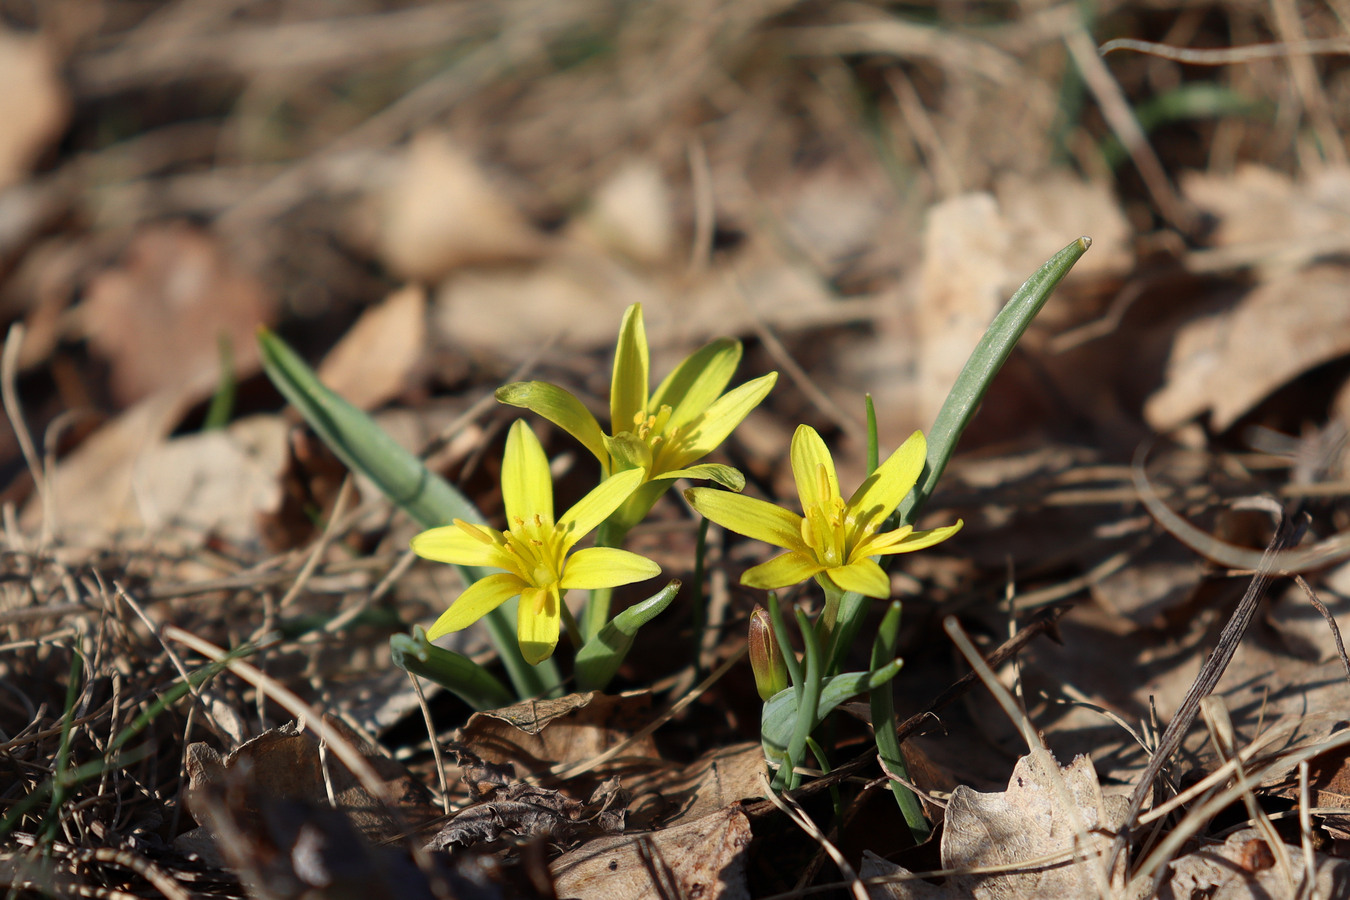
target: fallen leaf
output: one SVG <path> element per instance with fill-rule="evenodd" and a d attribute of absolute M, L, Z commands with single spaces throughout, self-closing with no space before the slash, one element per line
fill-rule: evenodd
<path fill-rule="evenodd" d="M 1233 309 L 1200 317 L 1184 325 L 1177 333 L 1167 365 L 1164 386 L 1147 401 L 1144 412 L 1151 426 L 1165 432 L 1208 410 L 1214 430 L 1223 431 L 1266 396 L 1308 370 L 1350 352 L 1350 305 L 1346 301 L 1344 286 L 1350 270 L 1341 265 L 1326 263 L 1282 273 L 1256 286 Z"/>
<path fill-rule="evenodd" d="M 61 62 L 57 60 L 50 41 L 41 34 L 24 35 L 7 28 L 0 28 L 0 83 L 6 87 L 0 94 L 0 121 L 5 123 L 0 132 L 0 189 L 11 186 L 26 177 L 35 161 L 63 131 L 70 114 L 70 98 L 58 72 Z"/>
<path fill-rule="evenodd" d="M 108 359 L 112 368 L 111 387 L 119 402 L 128 404 L 162 388 L 189 386 L 205 398 L 221 379 L 221 340 L 229 342 L 235 378 L 241 379 L 258 370 L 259 360 L 255 337 L 258 326 L 271 323 L 274 301 L 256 278 L 235 266 L 213 236 L 193 226 L 177 223 L 146 227 L 131 241 L 119 266 L 96 275 L 89 284 L 82 308 L 86 333 L 95 352 Z"/>
<path fill-rule="evenodd" d="M 568 231 L 574 236 L 586 239 L 609 251 L 643 264 L 654 265 L 668 260 L 675 248 L 676 234 L 672 200 L 669 187 L 655 163 L 647 159 L 630 161 L 621 165 L 597 190 L 589 207 Z"/>
<path fill-rule="evenodd" d="M 648 773 L 641 773 L 624 783 L 635 799 L 630 803 L 630 825 L 636 827 L 671 826 L 701 818 L 742 800 L 762 796 L 762 776 L 767 771 L 762 745 L 758 742 L 711 749 L 690 763 L 669 762 Z"/>
<path fill-rule="evenodd" d="M 365 311 L 343 338 L 325 357 L 318 369 L 319 378 L 329 388 L 360 409 L 370 411 L 399 396 L 410 386 L 414 374 L 423 362 L 427 337 L 425 289 L 414 285 L 396 291 L 379 304 Z"/>
<path fill-rule="evenodd" d="M 477 163 L 445 134 L 431 130 L 415 136 L 407 149 L 401 172 L 384 196 L 380 243 L 382 257 L 392 272 L 405 280 L 429 283 L 438 281 L 455 269 L 468 265 L 534 259 L 542 253 L 547 242 L 493 184 Z"/>
<path fill-rule="evenodd" d="M 953 791 L 945 813 L 945 825 L 941 841 L 942 868 L 968 870 L 982 867 L 1027 865 L 1027 870 L 989 874 L 953 873 L 939 890 L 912 880 L 870 888 L 872 896 L 918 900 L 929 898 L 1027 898 L 1084 896 L 1095 895 L 1098 882 L 1085 866 L 1098 865 L 1105 880 L 1104 863 L 1097 857 L 1085 862 L 1068 862 L 1080 828 L 1087 841 L 1103 839 L 1092 835 L 1093 830 L 1118 828 L 1126 808 L 1124 797 L 1103 798 L 1091 760 L 1079 755 L 1069 766 L 1059 767 L 1048 754 L 1041 758 L 1056 768 L 1052 774 L 1034 755 L 1019 758 L 1005 792 L 981 793 L 959 784 Z M 863 871 L 870 875 L 907 874 L 906 870 L 873 856 Z M 1064 864 L 1045 865 L 1048 861 L 1062 857 Z"/>
<path fill-rule="evenodd" d="M 1187 900 L 1201 896 L 1209 900 L 1249 900 L 1253 898 L 1307 896 L 1331 897 L 1340 895 L 1350 877 L 1350 862 L 1314 852 L 1312 863 L 1315 879 L 1312 885 L 1305 883 L 1306 871 L 1302 849 L 1295 846 L 1286 846 L 1292 873 L 1283 872 L 1260 831 L 1248 827 L 1228 836 L 1222 845 L 1207 847 L 1174 860 L 1170 867 L 1170 877 L 1161 885 L 1156 896 L 1161 900 Z M 1295 882 L 1290 884 L 1289 873 Z"/>
<path fill-rule="evenodd" d="M 566 766 L 590 760 L 637 732 L 646 722 L 650 699 L 646 694 L 611 696 L 598 693 L 583 693 L 552 699 L 524 701 L 506 708 L 473 714 L 455 739 L 487 763 L 514 765 L 516 778 L 536 777 L 554 765 Z M 594 780 L 583 789 L 588 794 L 599 781 L 614 774 L 649 768 L 660 756 L 650 736 L 631 744 L 617 759 L 585 773 L 585 778 Z"/>
<path fill-rule="evenodd" d="M 293 722 L 267 731 L 225 755 L 201 742 L 189 745 L 187 760 L 189 810 L 195 815 L 199 805 L 194 798 L 213 785 L 222 785 L 232 772 L 246 766 L 249 772 L 248 784 L 257 790 L 259 798 L 294 800 L 340 810 L 366 837 L 377 841 L 400 836 L 404 826 L 330 753 L 325 758 L 315 737 Z M 424 786 L 399 763 L 371 749 L 336 719 L 325 720 L 354 744 L 398 799 L 398 811 L 405 821 L 415 825 L 436 817 L 441 811 L 433 805 Z M 236 812 L 244 818 L 261 814 L 261 809 L 245 805 Z"/>
<path fill-rule="evenodd" d="M 595 839 L 555 860 L 551 866 L 558 898 L 585 898 L 589 900 L 653 900 L 676 897 L 704 900 L 747 900 L 750 896 L 745 876 L 746 851 L 751 839 L 750 823 L 742 811 L 733 806 L 687 823 L 655 832 Z"/>

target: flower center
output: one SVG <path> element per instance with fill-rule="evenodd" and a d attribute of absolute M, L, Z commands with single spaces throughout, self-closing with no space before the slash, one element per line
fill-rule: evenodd
<path fill-rule="evenodd" d="M 847 563 L 852 549 L 857 516 L 831 488 L 824 466 L 817 464 L 817 494 L 819 501 L 804 505 L 801 529 L 803 540 L 812 550 L 820 563 L 828 567 L 836 567 Z"/>
<path fill-rule="evenodd" d="M 650 476 L 681 467 L 675 459 L 684 442 L 685 435 L 680 427 L 669 424 L 673 411 L 671 407 L 663 404 L 655 413 L 644 411 L 637 413 L 634 418 L 634 434 L 650 448 L 652 459 Z"/>
<path fill-rule="evenodd" d="M 564 554 L 561 531 L 551 523 L 545 523 L 540 514 L 535 514 L 531 522 L 515 517 L 511 529 L 503 533 L 505 549 L 517 561 L 517 574 L 537 587 L 543 588 L 559 582 L 564 566 Z"/>

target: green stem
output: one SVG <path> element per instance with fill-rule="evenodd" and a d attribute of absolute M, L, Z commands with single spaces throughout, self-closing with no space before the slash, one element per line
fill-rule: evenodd
<path fill-rule="evenodd" d="M 613 592 L 613 588 L 599 588 L 591 590 L 588 601 L 582 612 L 580 622 L 581 632 L 585 642 L 595 637 L 608 622 Z M 628 529 L 611 518 L 601 523 L 596 533 L 596 547 L 621 548 Z"/>
<path fill-rule="evenodd" d="M 706 622 L 704 606 L 704 589 L 707 536 L 711 520 L 702 517 L 698 532 L 695 551 L 693 602 L 691 613 L 693 636 L 693 650 L 696 678 L 701 680 L 703 676 L 702 665 L 703 633 Z"/>
<path fill-rule="evenodd" d="M 827 576 L 822 574 L 816 579 L 823 591 L 825 598 L 824 607 L 816 623 L 814 634 L 818 644 L 828 650 L 834 647 L 833 639 L 840 616 L 841 602 L 846 593 L 831 581 Z"/>
<path fill-rule="evenodd" d="M 893 690 L 892 684 L 888 682 L 869 692 L 871 714 L 878 754 L 890 771 L 908 780 L 908 774 L 895 728 Z M 870 669 L 874 671 L 887 664 L 894 658 L 898 642 L 901 613 L 901 602 L 892 601 L 879 627 L 872 652 Z M 931 830 L 917 796 L 902 784 L 892 780 L 889 785 L 916 844 L 922 844 L 929 837 Z"/>
<path fill-rule="evenodd" d="M 802 635 L 805 654 L 805 664 L 794 730 L 787 747 L 787 758 L 785 764 L 775 776 L 774 787 L 780 788 L 785 785 L 790 789 L 796 788 L 801 781 L 796 769 L 803 760 L 807 739 L 817 723 L 817 716 L 822 686 L 820 651 L 816 636 L 805 613 L 798 609 L 796 613 L 797 622 Z"/>

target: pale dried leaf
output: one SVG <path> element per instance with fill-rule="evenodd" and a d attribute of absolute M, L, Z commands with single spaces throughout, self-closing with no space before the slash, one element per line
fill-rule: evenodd
<path fill-rule="evenodd" d="M 750 896 L 745 878 L 746 851 L 752 835 L 747 817 L 734 806 L 678 826 L 650 833 L 596 839 L 556 859 L 551 866 L 558 897 L 584 897 L 588 900 L 662 900 L 671 897 L 696 898 L 700 900 L 747 900 Z M 639 843 L 645 843 L 650 867 Z M 652 871 L 659 873 L 660 882 L 653 877 Z"/>
<path fill-rule="evenodd" d="M 372 410 L 397 397 L 408 388 L 426 350 L 427 331 L 425 290 L 419 286 L 408 286 L 392 294 L 381 303 L 365 311 L 339 343 L 327 354 L 317 372 L 322 382 L 350 403 L 363 410 Z"/>
<path fill-rule="evenodd" d="M 1161 885 L 1157 895 L 1160 900 L 1189 900 L 1198 896 L 1211 900 L 1249 900 L 1270 897 L 1315 896 L 1308 892 L 1311 887 L 1319 897 L 1343 896 L 1346 883 L 1350 882 L 1350 861 L 1314 853 L 1313 865 L 1316 874 L 1314 886 L 1303 884 L 1305 873 L 1302 849 L 1296 846 L 1287 846 L 1294 881 L 1292 885 L 1275 861 L 1274 855 L 1258 828 L 1247 828 L 1228 836 L 1222 845 L 1207 847 L 1176 859 L 1171 866 L 1171 877 Z"/>
<path fill-rule="evenodd" d="M 93 349 L 112 364 L 112 389 L 119 400 L 127 404 L 162 388 L 190 385 L 204 398 L 221 379 L 221 340 L 229 342 L 235 378 L 244 378 L 258 369 L 259 360 L 255 337 L 258 326 L 271 323 L 274 302 L 260 282 L 235 265 L 213 236 L 187 224 L 148 226 L 133 239 L 118 267 L 101 273 L 91 281 L 83 307 L 84 325 Z"/>
<path fill-rule="evenodd" d="M 642 774 L 624 783 L 634 796 L 630 822 L 635 826 L 650 826 L 658 822 L 664 827 L 701 818 L 738 801 L 761 796 L 763 774 L 767 771 L 762 746 L 759 741 L 709 750 L 694 761 L 684 764 L 670 762 L 650 773 Z"/>
<path fill-rule="evenodd" d="M 409 145 L 401 172 L 384 196 L 380 242 L 382 259 L 395 274 L 409 281 L 434 282 L 461 266 L 536 258 L 547 243 L 510 201 L 493 184 L 471 156 L 440 132 L 429 131 L 416 136 Z"/>
<path fill-rule="evenodd" d="M 1198 318 L 1179 329 L 1168 362 L 1165 385 L 1146 402 L 1145 415 L 1155 429 L 1165 432 L 1208 410 L 1213 428 L 1222 432 L 1266 396 L 1308 370 L 1350 352 L 1350 303 L 1346 302 L 1345 285 L 1350 272 L 1345 266 L 1328 263 L 1278 275 L 1254 288 L 1233 310 Z"/>
<path fill-rule="evenodd" d="M 0 190 L 24 179 L 39 156 L 63 132 L 70 112 L 70 97 L 59 75 L 59 62 L 48 39 L 39 34 L 26 35 L 7 29 L 0 29 L 0 83 L 5 87 L 0 93 L 0 121 L 5 125 L 0 130 Z"/>
<path fill-rule="evenodd" d="M 626 162 L 598 189 L 590 207 L 575 224 L 575 233 L 610 251 L 644 264 L 656 264 L 668 260 L 675 248 L 676 230 L 670 189 L 657 165 L 652 160 L 645 159 Z"/>

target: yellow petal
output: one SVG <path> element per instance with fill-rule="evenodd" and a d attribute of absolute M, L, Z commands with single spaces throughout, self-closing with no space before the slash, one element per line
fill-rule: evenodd
<path fill-rule="evenodd" d="M 563 590 L 575 588 L 582 589 L 609 588 L 644 580 L 659 575 L 660 568 L 656 563 L 638 554 L 619 549 L 599 547 L 577 550 L 566 561 L 561 583 Z"/>
<path fill-rule="evenodd" d="M 501 479 L 503 496 L 506 509 L 508 530 L 514 527 L 517 519 L 529 523 L 538 515 L 548 524 L 553 522 L 553 490 L 548 460 L 539 441 L 524 420 L 518 420 L 512 425 L 507 439 Z"/>
<path fill-rule="evenodd" d="M 809 553 L 801 551 L 793 551 L 779 556 L 745 571 L 741 578 L 741 584 L 749 587 L 769 590 L 773 590 L 797 584 L 824 570 L 823 566 Z"/>
<path fill-rule="evenodd" d="M 764 398 L 776 384 L 777 372 L 772 372 L 738 387 L 720 398 L 685 426 L 688 432 L 675 466 L 683 467 L 704 456 L 723 443 L 730 434 Z"/>
<path fill-rule="evenodd" d="M 546 382 L 531 381 L 511 383 L 500 388 L 495 392 L 496 399 L 502 403 L 531 410 L 561 428 L 576 439 L 604 465 L 608 465 L 608 458 L 605 452 L 603 431 L 593 415 L 574 395 L 562 388 Z"/>
<path fill-rule="evenodd" d="M 887 599 L 891 593 L 889 578 L 877 563 L 869 559 L 865 558 L 851 564 L 829 569 L 825 573 L 837 586 L 847 591 L 852 591 L 872 598 Z"/>
<path fill-rule="evenodd" d="M 801 535 L 802 517 L 762 500 L 711 488 L 692 488 L 685 491 L 685 497 L 694 509 L 715 523 L 732 531 L 787 549 L 804 550 L 805 545 Z"/>
<path fill-rule="evenodd" d="M 859 527 L 863 529 L 879 527 L 882 521 L 889 516 L 914 486 L 926 462 L 926 440 L 922 432 L 916 431 L 855 491 L 848 504 L 858 517 Z"/>
<path fill-rule="evenodd" d="M 435 561 L 460 565 L 506 568 L 503 551 L 494 543 L 485 543 L 456 524 L 423 531 L 411 540 L 411 548 L 418 556 Z M 486 526 L 469 526 L 478 528 L 487 536 Z"/>
<path fill-rule="evenodd" d="M 707 409 L 724 391 L 740 361 L 742 350 L 740 342 L 732 339 L 721 339 L 707 345 L 685 359 L 661 383 L 651 397 L 650 408 L 654 411 L 665 405 L 673 409 L 668 423 L 670 427 L 682 426 Z"/>
<path fill-rule="evenodd" d="M 427 632 L 428 639 L 433 640 L 448 633 L 463 629 L 523 590 L 527 585 L 517 576 L 506 572 L 487 576 L 468 587 L 437 620 Z"/>
<path fill-rule="evenodd" d="M 595 528 L 620 506 L 644 480 L 644 472 L 639 469 L 631 469 L 609 477 L 564 513 L 557 526 L 564 534 L 564 552 Z"/>
<path fill-rule="evenodd" d="M 635 417 L 646 410 L 649 381 L 648 368 L 649 364 L 648 347 L 640 304 L 634 304 L 626 311 L 621 327 L 616 351 L 611 388 L 611 435 L 633 430 Z"/>
<path fill-rule="evenodd" d="M 532 589 L 522 592 L 521 601 L 518 608 L 518 640 L 523 658 L 533 666 L 552 656 L 559 638 L 561 617 L 560 612 L 561 598 L 557 590 L 557 585 L 548 588 Z"/>
<path fill-rule="evenodd" d="M 804 512 L 814 505 L 829 501 L 839 496 L 839 489 L 833 461 L 823 441 L 815 430 L 806 425 L 799 425 L 792 439 L 790 451 L 791 464 L 800 500 Z"/>
<path fill-rule="evenodd" d="M 874 548 L 869 551 L 869 555 L 902 553 L 920 550 L 944 541 L 959 531 L 963 525 L 963 519 L 954 524 L 926 531 L 913 531 L 896 540 L 876 541 Z M 896 534 L 896 531 L 876 537 L 881 538 Z"/>

